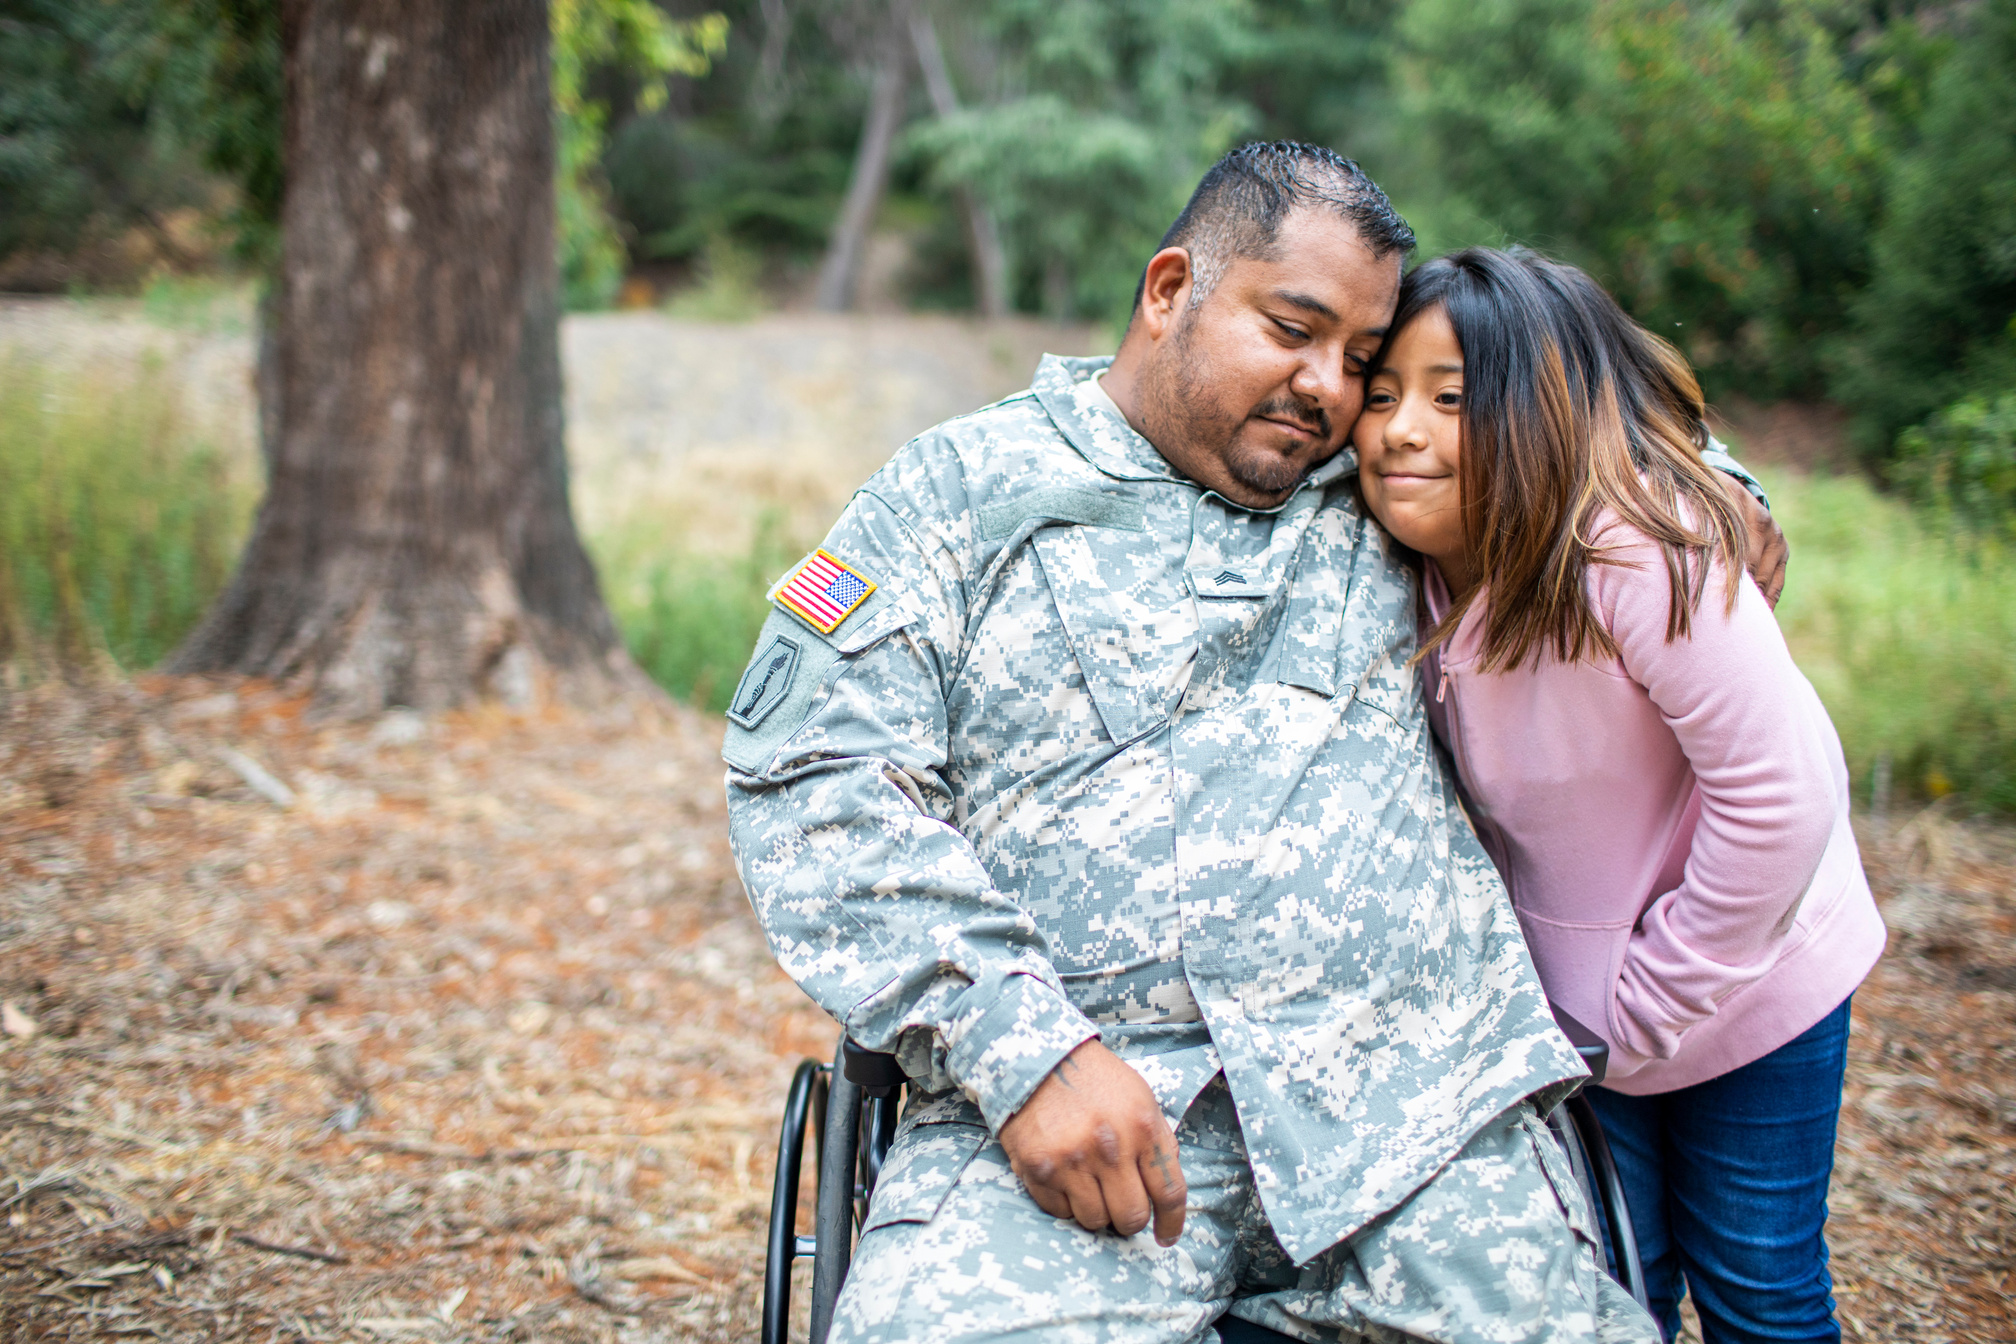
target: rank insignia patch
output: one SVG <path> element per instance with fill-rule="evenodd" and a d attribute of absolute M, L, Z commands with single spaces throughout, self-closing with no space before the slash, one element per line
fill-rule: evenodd
<path fill-rule="evenodd" d="M 737 687 L 727 715 L 744 729 L 753 730 L 786 696 L 795 675 L 800 655 L 800 645 L 796 642 L 779 634 L 771 638 L 752 662 Z"/>
<path fill-rule="evenodd" d="M 805 620 L 822 634 L 831 634 L 878 586 L 823 549 L 814 552 L 775 593 L 775 600 Z"/>

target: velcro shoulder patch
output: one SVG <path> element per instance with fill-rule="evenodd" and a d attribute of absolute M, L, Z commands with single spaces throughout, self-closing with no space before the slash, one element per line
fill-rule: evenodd
<path fill-rule="evenodd" d="M 822 548 L 814 551 L 774 590 L 773 600 L 800 618 L 822 635 L 831 635 L 862 605 L 878 586 L 856 568 Z"/>
<path fill-rule="evenodd" d="M 723 758 L 745 773 L 758 774 L 766 768 L 780 745 L 805 723 L 827 677 L 843 655 L 826 640 L 809 635 L 802 620 L 779 606 L 770 612 L 756 642 L 756 654 L 737 686 L 727 714 L 728 724 L 723 746 Z"/>
<path fill-rule="evenodd" d="M 763 642 L 739 683 L 728 711 L 729 719 L 745 729 L 753 730 L 786 698 L 802 657 L 802 643 L 781 633 L 773 633 Z"/>

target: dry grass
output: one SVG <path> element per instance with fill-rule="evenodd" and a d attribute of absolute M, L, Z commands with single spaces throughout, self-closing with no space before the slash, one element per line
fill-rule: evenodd
<path fill-rule="evenodd" d="M 0 1259 L 0 1339 L 130 1336 L 199 1340 L 752 1340 L 775 1120 L 792 1061 L 828 1050 L 833 1028 L 771 966 L 727 860 L 714 721 L 681 712 L 651 723 L 478 713 L 335 729 L 303 723 L 299 704 L 262 689 L 160 681 L 91 692 L 50 688 L 0 701 L 0 1003 Z M 1832 1231 L 1844 1326 L 1853 1341 L 2007 1339 L 2016 1230 L 2016 836 L 1930 814 L 1864 831 L 1865 850 L 1896 929 L 1891 955 L 1859 996 Z M 291 785 L 296 804 L 277 809 L 218 755 L 231 747 Z"/>

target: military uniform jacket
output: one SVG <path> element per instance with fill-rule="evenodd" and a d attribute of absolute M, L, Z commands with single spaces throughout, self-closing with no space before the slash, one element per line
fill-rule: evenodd
<path fill-rule="evenodd" d="M 1106 361 L 1047 358 L 1029 391 L 929 431 L 904 447 L 853 499 L 820 551 L 785 579 L 729 713 L 726 756 L 733 849 L 753 904 L 781 966 L 865 1047 L 896 1051 L 915 1083 L 941 1098 L 905 1123 L 964 1115 L 998 1130 L 1067 1053 L 1096 1036 L 1142 1072 L 1173 1119 L 1222 1067 L 1233 1095 L 1263 1204 L 1282 1246 L 1301 1263 L 1403 1201 L 1500 1111 L 1585 1072 L 1552 1020 L 1500 881 L 1461 812 L 1432 739 L 1410 657 L 1417 643 L 1412 575 L 1356 499 L 1349 449 L 1319 468 L 1276 510 L 1247 510 L 1181 477 L 1090 382 Z"/>

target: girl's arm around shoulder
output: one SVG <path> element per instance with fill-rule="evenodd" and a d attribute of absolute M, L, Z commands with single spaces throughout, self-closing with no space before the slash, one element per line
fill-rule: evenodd
<path fill-rule="evenodd" d="M 1720 1001 L 1767 970 L 1828 845 L 1841 806 L 1836 783 L 1837 740 L 1814 691 L 1794 663 L 1769 606 L 1751 578 L 1740 575 L 1733 609 L 1728 605 L 1727 572 L 1715 566 L 1687 634 L 1667 640 L 1672 594 L 1665 561 L 1649 539 L 1625 537 L 1614 556 L 1635 566 L 1592 566 L 1591 595 L 1618 645 L 1626 673 L 1643 687 L 1686 754 L 1701 790 L 1701 811 L 1680 887 L 1660 895 L 1644 913 L 1625 953 L 1612 1010 L 1614 1039 L 1634 1056 L 1670 1058 L 1688 1027 L 1714 1014 Z"/>

